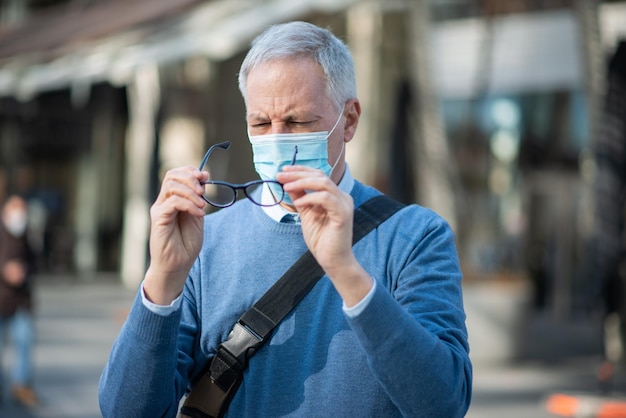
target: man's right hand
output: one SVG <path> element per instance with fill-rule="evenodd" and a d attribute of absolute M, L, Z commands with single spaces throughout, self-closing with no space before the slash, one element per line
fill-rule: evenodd
<path fill-rule="evenodd" d="M 200 182 L 208 180 L 209 174 L 192 167 L 184 167 L 170 170 L 166 174 L 163 180 L 159 194 L 150 211 L 151 221 L 151 228 L 149 244 L 150 248 L 150 265 L 146 274 L 143 286 L 145 294 L 150 301 L 158 305 L 168 305 L 179 296 L 183 289 L 189 270 L 199 254 L 202 245 L 204 208 L 207 204 L 202 197 L 204 189 Z"/>

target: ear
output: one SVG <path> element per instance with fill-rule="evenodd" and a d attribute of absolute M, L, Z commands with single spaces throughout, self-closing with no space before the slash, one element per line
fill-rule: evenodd
<path fill-rule="evenodd" d="M 352 139 L 355 134 L 358 124 L 361 112 L 361 108 L 360 103 L 357 99 L 351 99 L 346 102 L 344 113 L 346 120 L 344 127 L 344 142 L 348 142 Z"/>

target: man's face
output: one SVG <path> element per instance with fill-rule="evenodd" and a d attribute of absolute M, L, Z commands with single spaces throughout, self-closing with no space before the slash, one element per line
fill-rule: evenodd
<path fill-rule="evenodd" d="M 326 84 L 323 72 L 320 66 L 309 58 L 294 58 L 269 62 L 261 65 L 250 72 L 247 79 L 247 121 L 250 136 L 284 133 L 330 131 L 339 117 L 340 112 L 326 94 Z M 328 164 L 333 165 L 341 156 L 343 142 L 345 138 L 345 118 L 342 116 L 328 141 Z M 335 175 L 340 178 L 344 170 L 343 156 L 336 166 Z"/>

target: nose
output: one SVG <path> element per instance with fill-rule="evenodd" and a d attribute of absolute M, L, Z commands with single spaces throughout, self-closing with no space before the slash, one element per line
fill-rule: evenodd
<path fill-rule="evenodd" d="M 282 134 L 291 133 L 291 131 L 286 123 L 282 122 L 272 122 L 271 127 L 271 134 Z"/>

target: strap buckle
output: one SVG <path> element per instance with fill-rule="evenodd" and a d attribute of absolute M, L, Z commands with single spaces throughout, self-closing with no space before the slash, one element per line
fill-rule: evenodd
<path fill-rule="evenodd" d="M 246 367 L 248 358 L 252 356 L 255 352 L 264 342 L 263 338 L 251 329 L 251 328 L 240 322 L 237 322 L 231 331 L 227 340 L 220 345 L 225 349 L 244 367 Z"/>
<path fill-rule="evenodd" d="M 209 376 L 220 389 L 226 393 L 241 376 L 242 371 L 247 367 L 248 360 L 263 343 L 263 338 L 241 322 L 237 322 L 231 331 L 227 340 L 220 345 L 216 354 L 212 360 L 209 369 Z"/>

